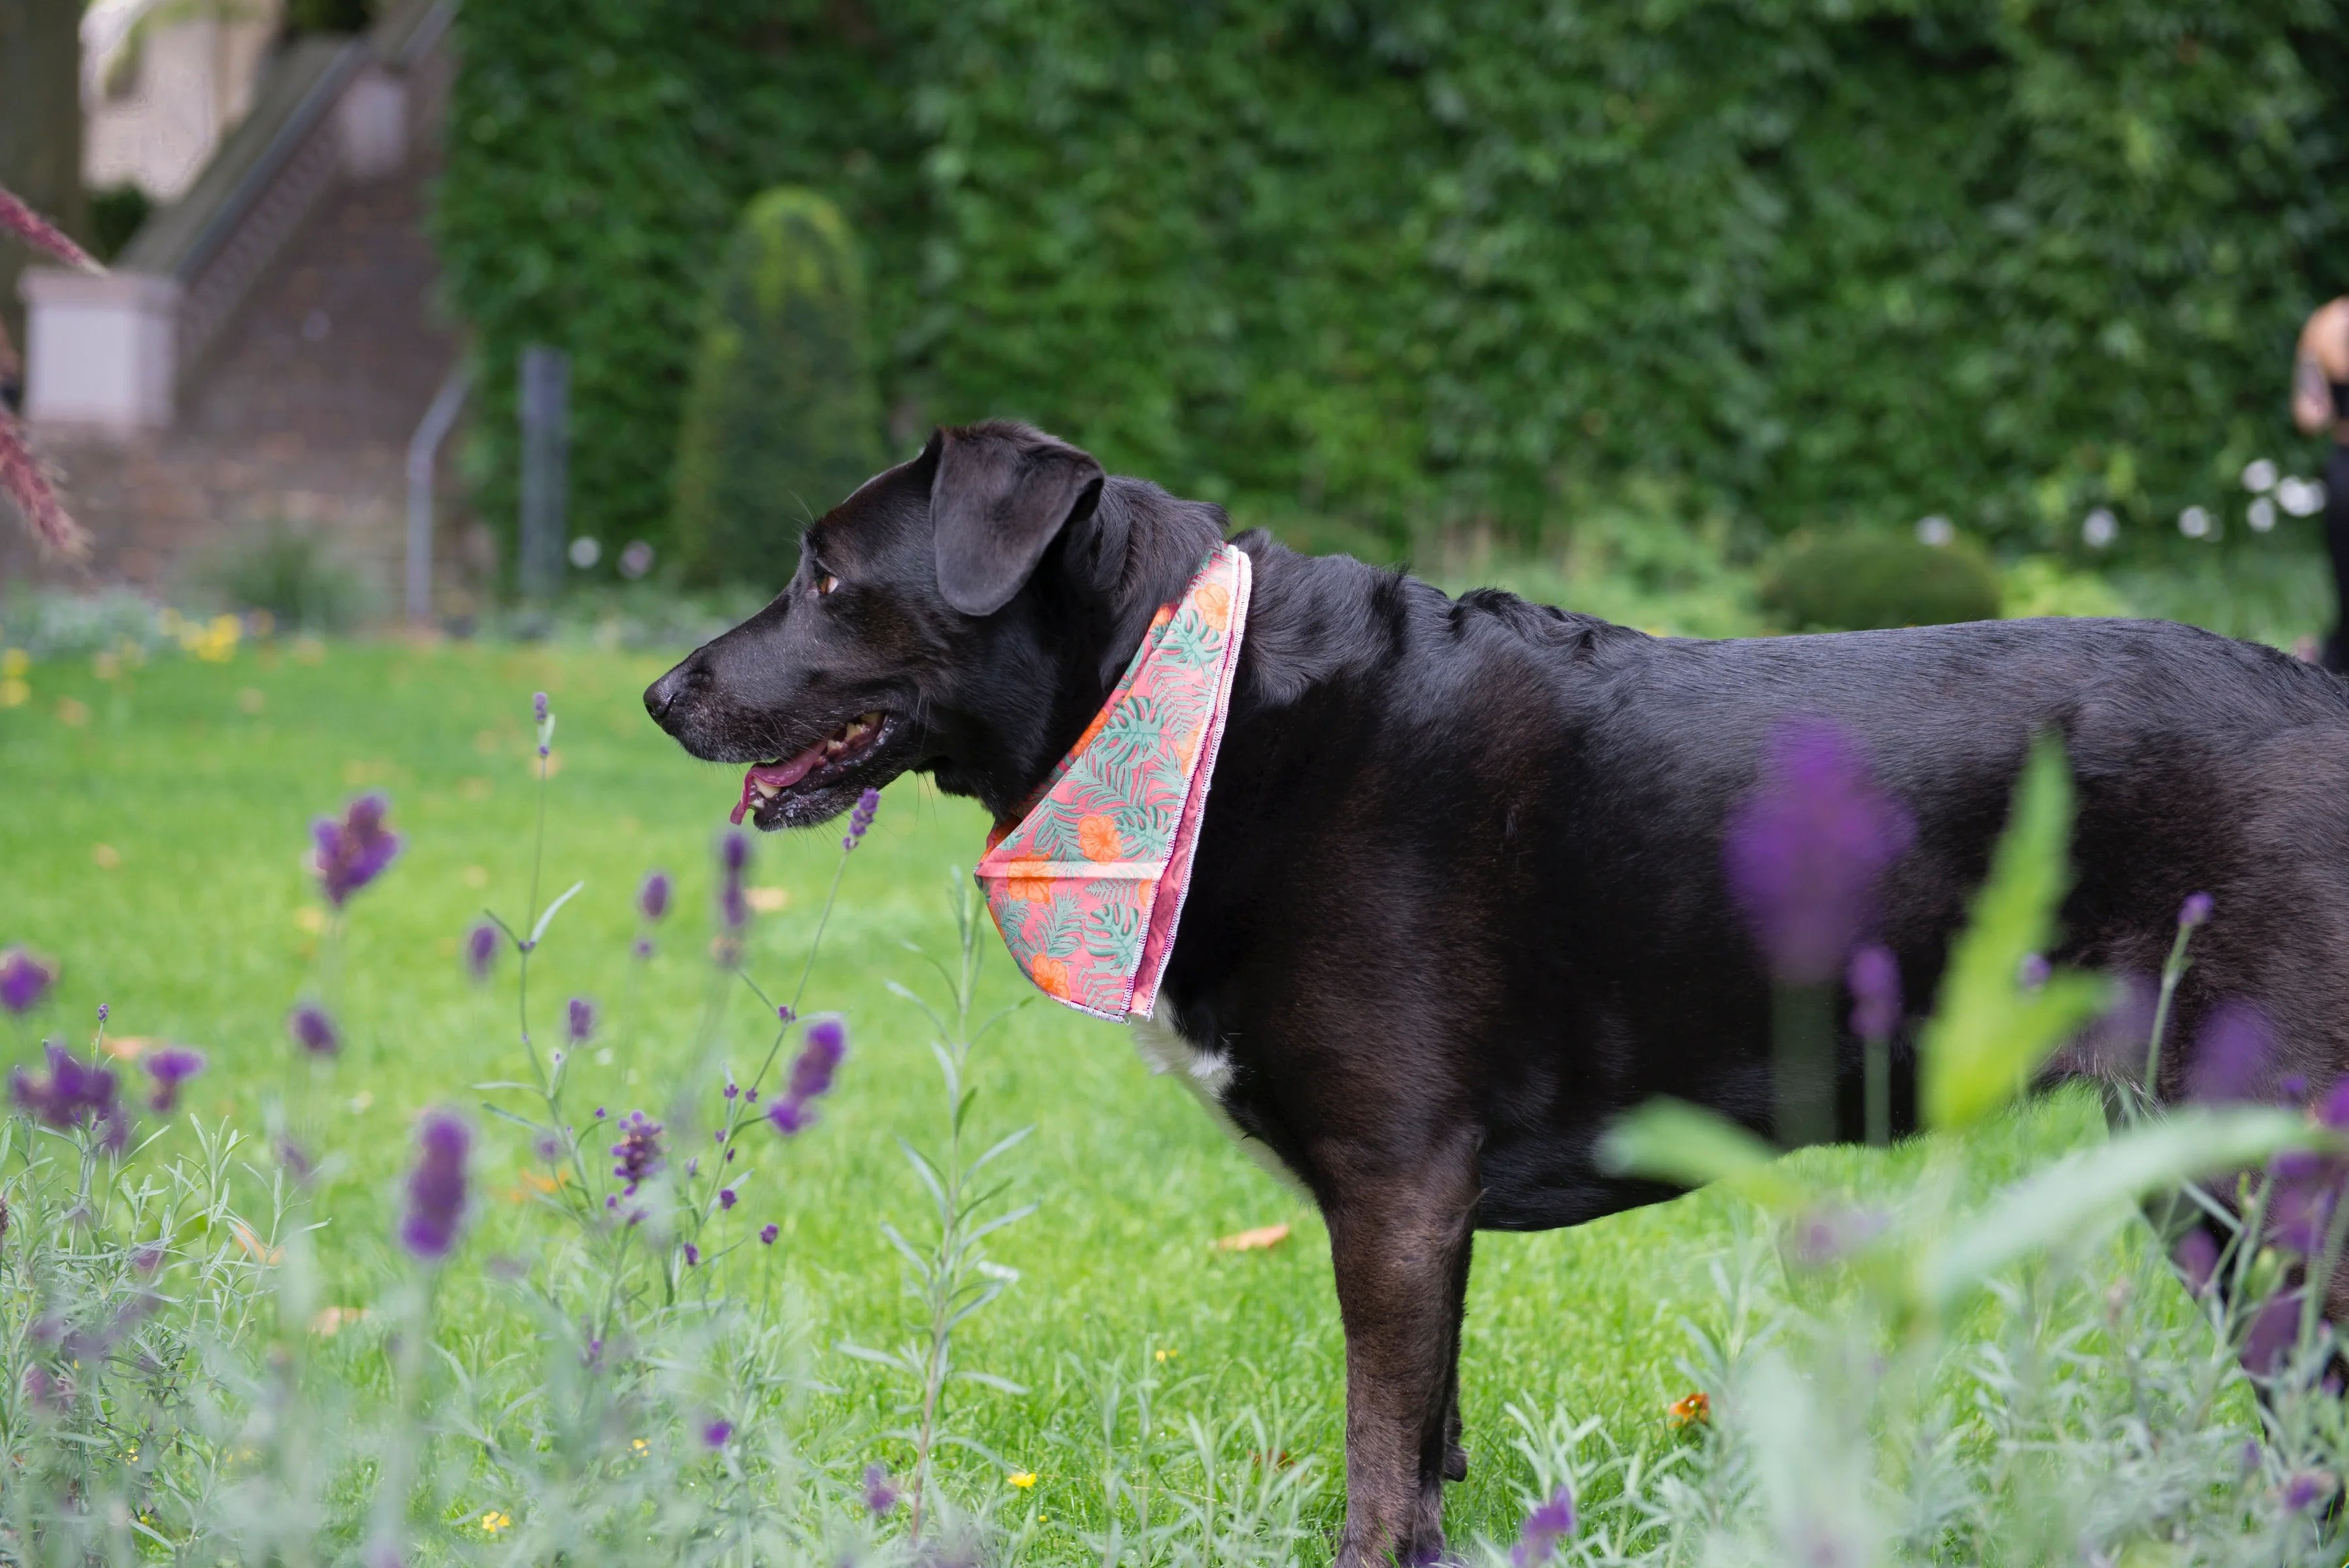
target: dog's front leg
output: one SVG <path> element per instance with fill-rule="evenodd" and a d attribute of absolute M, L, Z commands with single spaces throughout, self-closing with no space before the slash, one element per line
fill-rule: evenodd
<path fill-rule="evenodd" d="M 1398 1159 L 1392 1150 L 1353 1150 L 1330 1161 L 1331 1199 L 1326 1208 L 1347 1351 L 1347 1519 L 1337 1558 L 1340 1568 L 1432 1563 L 1443 1553 L 1442 1489 L 1456 1434 L 1456 1367 L 1476 1200 L 1474 1153 L 1464 1146 Z"/>

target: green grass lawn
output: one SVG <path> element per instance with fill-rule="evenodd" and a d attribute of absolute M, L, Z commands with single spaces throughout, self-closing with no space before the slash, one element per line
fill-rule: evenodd
<path fill-rule="evenodd" d="M 478 990 L 464 977 L 457 941 L 485 903 L 515 919 L 525 901 L 536 810 L 529 694 L 551 692 L 560 725 L 546 830 L 546 892 L 586 882 L 555 924 L 533 977 L 537 1030 L 552 1039 L 564 996 L 594 996 L 606 1022 L 582 1065 L 583 1102 L 667 1114 L 705 992 L 713 841 L 740 776 L 688 760 L 646 720 L 636 695 L 662 661 L 621 654 L 454 645 L 245 647 L 223 664 L 168 656 L 110 684 L 82 663 L 35 665 L 29 700 L 0 712 L 0 940 L 23 941 L 63 961 L 64 978 L 43 1027 L 79 1032 L 103 1000 L 118 1033 L 196 1043 L 212 1058 L 187 1109 L 258 1130 L 264 1098 L 295 1081 L 284 1017 L 314 965 L 319 904 L 304 864 L 309 820 L 366 787 L 387 790 L 405 853 L 351 908 L 340 1012 L 349 1044 L 303 1091 L 328 1106 L 321 1249 L 334 1300 L 357 1306 L 387 1274 L 393 1190 L 420 1106 L 481 1102 L 472 1084 L 522 1076 L 507 954 L 497 984 Z M 1297 1420 L 1291 1445 L 1339 1468 L 1342 1351 L 1322 1230 L 1310 1211 L 1223 1140 L 1177 1084 L 1148 1076 L 1122 1031 L 1040 1001 L 1017 1012 L 978 1057 L 983 1127 L 1038 1129 L 1010 1163 L 1015 1196 L 1041 1205 L 995 1248 L 1023 1277 L 969 1332 L 961 1362 L 1020 1381 L 1029 1394 L 963 1393 L 965 1429 L 1041 1479 L 1028 1501 L 1056 1522 L 1084 1515 L 1092 1412 L 1076 1387 L 1082 1369 L 1119 1357 L 1192 1379 L 1170 1403 L 1197 1412 L 1278 1405 Z M 784 1233 L 772 1254 L 748 1247 L 720 1270 L 728 1292 L 792 1292 L 804 1300 L 825 1422 L 882 1424 L 891 1395 L 872 1371 L 829 1348 L 841 1339 L 895 1344 L 907 1321 L 898 1264 L 877 1222 L 917 1221 L 923 1200 L 894 1139 L 932 1140 L 941 1115 L 925 1020 L 885 986 L 926 976 L 906 943 L 943 954 L 951 942 L 948 882 L 980 849 L 980 813 L 908 779 L 889 790 L 869 842 L 853 859 L 807 1001 L 847 1015 L 854 1043 L 839 1088 L 815 1130 L 771 1153 L 730 1220 L 744 1234 L 772 1220 Z M 1707 1271 L 1734 1231 L 1734 1202 L 1706 1192 L 1566 1233 L 1480 1237 L 1467 1326 L 1464 1399 L 1473 1477 L 1452 1500 L 1455 1531 L 1514 1529 L 1518 1476 L 1501 1447 L 1509 1402 L 1599 1415 L 1628 1445 L 1666 1443 L 1662 1405 L 1685 1391 L 1683 1319 L 1719 1320 Z M 483 1132 L 478 1221 L 443 1297 L 448 1342 L 483 1357 L 520 1348 L 532 1333 L 479 1267 L 495 1256 L 532 1257 L 553 1222 L 524 1199 L 525 1135 L 476 1112 Z M 838 851 L 831 832 L 761 840 L 750 882 L 789 899 L 756 922 L 747 965 L 788 991 Z M 2093 1109 L 2078 1095 L 2044 1103 L 1980 1140 L 1971 1153 L 1985 1178 L 2098 1131 Z M 636 881 L 656 865 L 677 874 L 680 894 L 651 965 L 628 960 Z M 1878 1192 L 1923 1156 L 1915 1146 L 1883 1156 L 1830 1150 L 1804 1157 Z M 738 1072 L 766 1045 L 759 1006 L 738 988 L 722 1024 Z M 1286 1245 L 1237 1255 L 1210 1250 L 1216 1236 L 1279 1221 L 1295 1227 Z M 1006 1003 L 1026 989 L 988 934 L 985 993 Z M 989 1466 L 961 1460 L 960 1484 L 972 1494 L 1003 1484 Z"/>

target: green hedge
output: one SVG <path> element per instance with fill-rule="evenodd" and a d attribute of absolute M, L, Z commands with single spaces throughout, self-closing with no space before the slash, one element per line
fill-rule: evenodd
<path fill-rule="evenodd" d="M 2349 226 L 2326 191 L 2349 189 L 2333 0 L 2014 0 L 1976 5 L 1795 0 L 1643 5 L 1470 0 L 1453 5 L 1060 0 L 480 0 L 466 8 L 440 224 L 455 300 L 493 372 L 473 469 L 492 516 L 512 513 L 512 359 L 535 336 L 574 354 L 575 500 L 585 532 L 665 541 L 676 428 L 704 292 L 740 205 L 770 183 L 803 183 L 834 197 L 863 240 L 892 442 L 909 449 L 932 422 L 999 414 L 1034 418 L 1132 470 L 1318 539 L 1404 544 L 1425 526 L 1471 521 L 1528 535 L 1561 521 L 1562 496 L 1640 474 L 1671 478 L 1768 527 L 1909 521 L 1929 510 L 2014 542 L 2067 542 L 2086 508 L 2113 504 L 2141 547 L 2189 501 L 2240 511 L 2231 475 L 2252 454 L 2292 455 L 2283 397 L 2292 338 L 2307 306 L 2349 282 Z"/>

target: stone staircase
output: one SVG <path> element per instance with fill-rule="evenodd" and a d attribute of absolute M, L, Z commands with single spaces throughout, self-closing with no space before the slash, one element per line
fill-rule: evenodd
<path fill-rule="evenodd" d="M 272 526 L 289 526 L 318 535 L 376 583 L 386 613 L 396 611 L 405 496 L 403 458 L 409 437 L 461 351 L 456 335 L 434 308 L 439 266 L 425 230 L 429 188 L 438 168 L 436 124 L 409 126 L 407 156 L 362 178 L 330 180 L 270 242 L 273 253 L 253 268 L 221 321 L 208 324 L 200 358 L 178 374 L 168 425 L 119 429 L 39 417 L 36 361 L 35 443 L 63 471 L 69 509 L 94 538 L 94 555 L 85 568 L 37 562 L 17 530 L 0 528 L 0 582 L 121 583 L 175 597 L 187 595 L 219 556 Z M 468 576 L 466 554 L 443 530 L 443 580 Z M 415 105 L 438 117 L 440 94 Z"/>

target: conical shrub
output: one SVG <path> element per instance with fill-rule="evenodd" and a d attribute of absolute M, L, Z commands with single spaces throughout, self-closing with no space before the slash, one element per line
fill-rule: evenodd
<path fill-rule="evenodd" d="M 682 569 L 688 580 L 778 585 L 792 569 L 795 542 L 805 523 L 843 498 L 882 466 L 881 419 L 865 328 L 864 284 L 851 230 L 833 203 L 811 191 L 786 186 L 767 191 L 750 202 L 730 241 L 711 293 L 682 425 L 676 490 L 676 539 Z"/>

